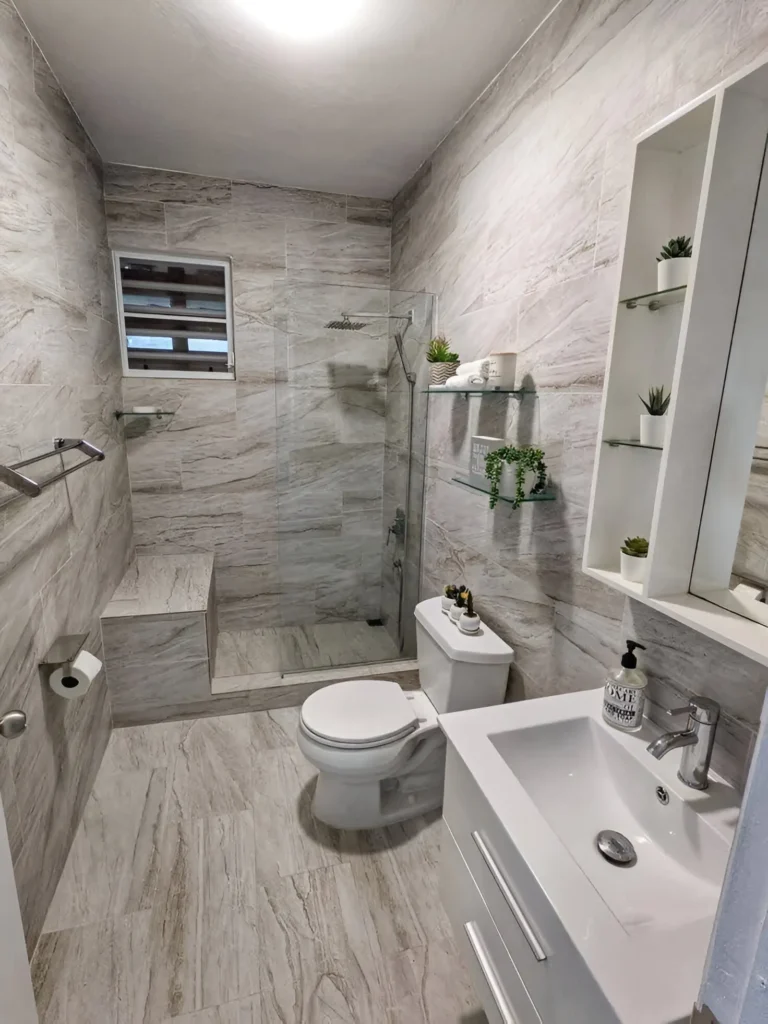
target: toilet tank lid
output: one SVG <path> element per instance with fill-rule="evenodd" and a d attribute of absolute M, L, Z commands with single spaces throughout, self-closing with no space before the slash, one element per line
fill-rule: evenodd
<path fill-rule="evenodd" d="M 447 615 L 443 614 L 441 598 L 437 597 L 419 603 L 415 610 L 416 619 L 450 658 L 455 661 L 479 664 L 510 664 L 514 658 L 514 651 L 483 622 L 477 635 L 463 634 Z"/>

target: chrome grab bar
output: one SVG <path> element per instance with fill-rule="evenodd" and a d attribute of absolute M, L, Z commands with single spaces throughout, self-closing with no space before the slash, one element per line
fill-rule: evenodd
<path fill-rule="evenodd" d="M 527 919 L 524 912 L 513 893 L 510 886 L 496 862 L 482 837 L 477 830 L 470 834 L 510 910 L 515 918 L 536 960 L 542 962 L 547 961 L 547 955 L 533 928 Z"/>
<path fill-rule="evenodd" d="M 477 924 L 473 922 L 464 923 L 464 929 L 471 948 L 476 958 L 481 971 L 490 990 L 495 1004 L 504 1024 L 518 1024 L 507 1003 L 504 993 L 481 938 Z"/>
<path fill-rule="evenodd" d="M 83 439 L 73 439 L 55 438 L 53 451 L 29 458 L 9 466 L 0 466 L 0 482 L 29 497 L 36 497 L 47 487 L 94 461 L 103 461 L 105 457 L 104 452 Z M 50 478 L 38 483 L 27 476 L 18 472 L 18 470 L 41 461 L 55 455 L 59 455 L 72 450 L 82 451 L 89 458 L 64 470 Z"/>

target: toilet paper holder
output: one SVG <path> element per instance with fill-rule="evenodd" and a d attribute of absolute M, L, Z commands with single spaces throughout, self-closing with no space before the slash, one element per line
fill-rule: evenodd
<path fill-rule="evenodd" d="M 89 634 L 84 633 L 62 636 L 58 637 L 53 643 L 39 665 L 40 670 L 46 683 L 54 670 L 73 661 L 84 647 Z"/>

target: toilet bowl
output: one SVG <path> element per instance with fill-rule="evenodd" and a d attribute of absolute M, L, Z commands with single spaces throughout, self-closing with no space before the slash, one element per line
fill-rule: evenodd
<path fill-rule="evenodd" d="M 446 744 L 438 722 L 438 714 L 503 703 L 509 668 L 514 656 L 512 649 L 484 625 L 477 634 L 465 635 L 442 613 L 440 597 L 420 603 L 416 608 L 418 661 L 421 690 L 405 693 L 395 681 L 364 679 L 335 683 L 312 694 L 301 708 L 298 733 L 298 748 L 319 772 L 311 810 L 317 819 L 336 828 L 357 830 L 380 827 L 439 808 L 442 804 Z"/>

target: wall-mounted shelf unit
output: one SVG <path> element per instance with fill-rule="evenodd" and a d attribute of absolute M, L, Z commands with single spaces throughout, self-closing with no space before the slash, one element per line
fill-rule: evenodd
<path fill-rule="evenodd" d="M 766 205 L 762 263 L 768 283 L 768 180 L 760 184 L 768 132 L 768 65 L 763 64 L 727 81 L 646 133 L 637 145 L 614 322 L 609 351 L 583 563 L 586 574 L 768 666 L 768 629 L 689 591 L 699 535 L 731 347 L 735 338 L 747 257 L 760 223 L 761 203 Z M 679 234 L 693 237 L 693 253 L 687 287 L 660 292 L 656 287 L 656 258 L 662 245 Z M 636 442 L 642 406 L 638 396 L 662 385 L 672 395 L 663 450 Z M 650 545 L 643 584 L 627 582 L 620 576 L 620 546 L 627 536 L 647 536 Z M 755 434 L 733 441 L 736 461 L 749 467 L 754 453 Z M 724 563 L 732 538 L 708 534 L 707 545 Z M 625 450 L 636 446 L 659 452 L 652 456 L 629 458 Z M 754 330 L 755 344 L 765 345 L 762 330 Z M 641 305 L 653 311 L 653 316 L 637 315 Z M 753 386 L 765 389 L 765 376 Z M 721 489 L 722 500 L 735 498 Z"/>
<path fill-rule="evenodd" d="M 482 494 L 490 495 L 490 486 L 487 488 L 476 485 L 464 478 L 459 476 L 455 476 L 451 478 L 451 483 L 457 484 Z M 552 502 L 556 500 L 556 496 L 550 492 L 543 492 L 535 494 L 528 494 L 521 500 L 525 503 L 544 502 Z M 499 501 L 512 504 L 516 504 L 515 499 L 499 494 Z"/>

